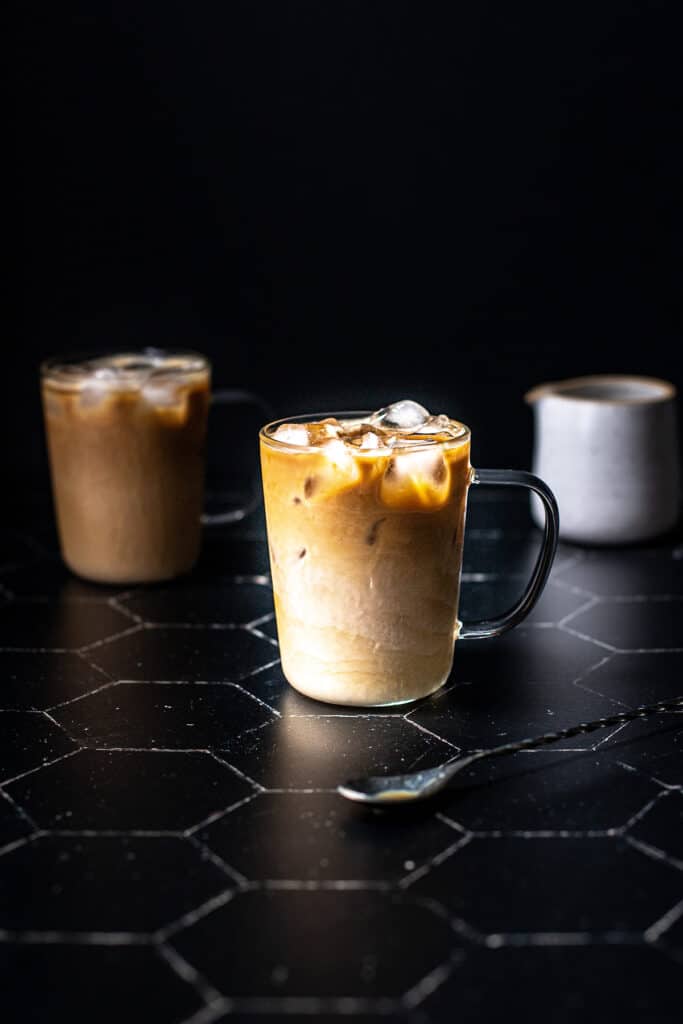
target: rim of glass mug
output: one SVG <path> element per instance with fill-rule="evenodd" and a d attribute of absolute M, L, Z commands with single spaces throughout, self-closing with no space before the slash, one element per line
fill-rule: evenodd
<path fill-rule="evenodd" d="M 533 387 L 524 396 L 526 403 L 531 404 L 544 397 L 556 397 L 567 401 L 590 402 L 598 404 L 631 405 L 653 404 L 670 400 L 676 396 L 677 390 L 674 384 L 661 378 L 637 375 L 619 374 L 596 374 L 542 383 Z"/>
<path fill-rule="evenodd" d="M 56 354 L 42 361 L 39 366 L 40 378 L 67 387 L 79 388 L 93 374 L 92 364 L 110 359 L 150 362 L 150 369 L 154 369 L 154 360 L 182 359 L 188 363 L 179 368 L 182 372 L 190 374 L 211 371 L 212 367 L 209 358 L 196 350 L 179 348 L 164 349 L 150 346 L 142 348 L 126 348 L 118 349 L 110 348 L 100 351 L 85 350 Z M 128 379 L 127 386 L 134 386 L 134 381 Z M 166 372 L 174 368 L 166 367 Z M 140 387 L 145 382 L 141 378 Z"/>
<path fill-rule="evenodd" d="M 326 419 L 333 418 L 342 421 L 364 420 L 364 418 L 372 415 L 372 410 L 348 410 L 336 412 L 307 413 L 289 417 L 283 417 L 264 425 L 258 435 L 268 444 L 277 449 L 296 451 L 315 450 L 321 448 L 323 444 L 296 445 L 278 439 L 272 436 L 273 432 L 279 427 L 286 424 L 302 424 L 319 422 Z M 449 418 L 450 422 L 458 431 L 448 438 L 438 441 L 426 440 L 424 444 L 416 443 L 411 443 L 410 450 L 414 452 L 436 446 L 445 447 L 462 444 L 471 437 L 471 431 L 464 423 Z"/>

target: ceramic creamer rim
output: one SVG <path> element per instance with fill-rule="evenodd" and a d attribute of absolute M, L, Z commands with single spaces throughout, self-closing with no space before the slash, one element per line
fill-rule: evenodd
<path fill-rule="evenodd" d="M 597 374 L 571 378 L 539 384 L 527 391 L 523 399 L 530 405 L 542 398 L 553 397 L 569 402 L 590 403 L 595 405 L 618 406 L 651 405 L 669 401 L 676 397 L 677 389 L 672 382 L 659 378 L 639 375 L 617 374 Z M 630 397 L 610 397 L 571 393 L 585 386 L 621 386 L 630 384 L 639 385 L 649 389 L 649 393 Z"/>

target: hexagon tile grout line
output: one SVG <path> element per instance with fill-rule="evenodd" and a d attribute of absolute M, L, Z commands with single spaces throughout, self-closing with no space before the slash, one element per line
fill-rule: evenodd
<path fill-rule="evenodd" d="M 444 985 L 477 985 L 477 958 L 496 957 L 495 950 L 541 950 L 604 947 L 658 950 L 662 973 L 681 952 L 680 845 L 666 830 L 679 820 L 677 801 L 683 789 L 675 759 L 683 729 L 673 715 L 650 732 L 621 725 L 588 745 L 529 752 L 506 762 L 510 770 L 473 772 L 434 806 L 385 816 L 344 805 L 333 788 L 334 777 L 387 770 L 397 762 L 427 764 L 493 745 L 496 734 L 540 734 L 549 714 L 570 722 L 633 706 L 640 689 L 675 687 L 682 648 L 663 646 L 683 595 L 666 551 L 635 557 L 643 577 L 607 555 L 563 550 L 548 583 L 548 600 L 527 626 L 497 646 L 462 648 L 461 679 L 419 704 L 393 712 L 309 705 L 289 688 L 279 668 L 270 579 L 264 573 L 204 575 L 164 588 L 134 588 L 100 596 L 80 582 L 63 581 L 52 556 L 42 577 L 31 559 L 0 583 L 0 600 L 7 600 L 6 640 L 43 639 L 65 647 L 5 647 L 8 685 L 0 721 L 9 739 L 3 765 L 13 775 L 0 785 L 0 858 L 13 878 L 37 865 L 26 909 L 3 911 L 1 946 L 53 951 L 54 963 L 88 970 L 78 950 L 141 950 L 139 964 L 155 963 L 183 1005 L 169 1009 L 186 1024 L 216 1024 L 232 1015 L 322 1016 L 409 1015 L 419 1007 L 432 1019 L 431 997 Z M 481 601 L 485 587 L 513 588 L 520 572 L 487 572 L 508 530 L 470 532 L 486 548 L 481 572 L 464 572 L 462 580 Z M 233 568 L 266 567 L 260 537 L 245 546 L 226 530 L 216 562 Z M 339 925 L 341 959 L 313 983 L 308 973 L 317 938 Z M 422 950 L 412 971 L 402 975 L 397 944 L 418 933 Z M 518 531 L 512 570 L 528 558 Z M 234 936 L 251 927 L 244 953 Z M 44 961 L 26 952 L 32 971 Z M 55 601 L 54 622 L 43 607 Z"/>

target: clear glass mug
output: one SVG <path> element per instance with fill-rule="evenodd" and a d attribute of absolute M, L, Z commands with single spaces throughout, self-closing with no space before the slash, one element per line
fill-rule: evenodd
<path fill-rule="evenodd" d="M 268 416 L 268 406 L 259 396 L 243 391 L 211 391 L 211 366 L 206 356 L 192 351 L 145 350 L 93 356 L 76 355 L 48 360 L 41 365 L 41 391 L 53 493 L 62 557 L 69 568 L 80 577 L 103 583 L 141 583 L 169 579 L 190 571 L 199 556 L 202 526 L 239 520 L 258 503 L 255 497 L 247 506 L 208 516 L 203 512 L 208 412 L 211 404 L 252 403 Z"/>
<path fill-rule="evenodd" d="M 470 464 L 470 430 L 452 420 L 458 436 L 424 446 L 428 470 L 423 473 L 416 448 L 402 454 L 366 451 L 351 452 L 348 447 L 294 446 L 272 437 L 281 424 L 309 423 L 333 417 L 340 421 L 366 419 L 368 411 L 299 416 L 267 424 L 260 431 L 261 468 L 277 627 L 284 675 L 294 688 L 312 698 L 341 705 L 384 706 L 407 703 L 429 695 L 444 684 L 452 668 L 455 639 L 495 637 L 516 625 L 530 612 L 545 586 L 557 546 L 558 512 L 553 494 L 543 481 L 528 472 L 513 470 L 474 470 Z M 496 618 L 464 624 L 457 619 L 467 498 L 470 485 L 525 487 L 538 496 L 546 513 L 540 553 L 526 589 L 513 608 Z"/>

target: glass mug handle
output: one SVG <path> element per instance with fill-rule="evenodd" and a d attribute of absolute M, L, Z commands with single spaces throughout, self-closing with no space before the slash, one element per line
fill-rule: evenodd
<path fill-rule="evenodd" d="M 273 418 L 273 411 L 266 401 L 258 395 L 249 391 L 232 389 L 224 389 L 211 392 L 211 405 L 251 404 L 259 409 L 266 422 Z M 200 522 L 205 526 L 210 526 L 233 523 L 240 521 L 250 514 L 260 504 L 260 494 L 258 482 L 255 482 L 253 496 L 244 507 L 236 508 L 217 513 L 202 513 Z"/>
<path fill-rule="evenodd" d="M 557 547 L 559 526 L 559 513 L 556 500 L 550 488 L 538 477 L 526 471 L 499 469 L 473 470 L 470 483 L 488 486 L 513 486 L 525 488 L 537 494 L 541 500 L 545 516 L 543 538 L 540 551 L 530 579 L 524 592 L 513 607 L 499 616 L 462 624 L 457 639 L 478 639 L 498 636 L 510 629 L 524 619 L 534 607 L 543 590 L 551 568 Z"/>

